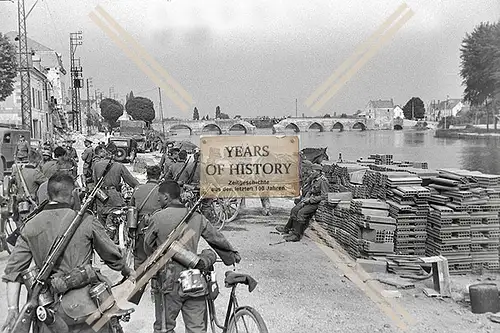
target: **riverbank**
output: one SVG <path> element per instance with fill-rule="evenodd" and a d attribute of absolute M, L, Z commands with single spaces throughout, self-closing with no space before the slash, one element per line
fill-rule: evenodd
<path fill-rule="evenodd" d="M 465 129 L 456 130 L 454 129 L 437 129 L 434 136 L 437 138 L 443 138 L 466 139 L 487 139 L 500 140 L 500 131 L 495 131 L 492 129 L 488 132 L 484 129 L 476 129 L 473 131 L 468 131 Z"/>

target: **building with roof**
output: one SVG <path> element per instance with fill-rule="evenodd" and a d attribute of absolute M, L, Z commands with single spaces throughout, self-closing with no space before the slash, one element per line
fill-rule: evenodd
<path fill-rule="evenodd" d="M 373 119 L 375 129 L 393 129 L 394 109 L 394 103 L 392 98 L 389 100 L 381 100 L 383 99 L 375 100 L 370 100 L 365 108 L 365 117 L 368 119 Z"/>
<path fill-rule="evenodd" d="M 459 114 L 469 110 L 470 108 L 469 104 L 465 102 L 461 99 L 450 99 L 442 101 L 438 100 L 439 101 L 432 101 L 427 109 L 427 119 L 433 121 L 438 121 L 444 117 L 455 116 Z"/>
<path fill-rule="evenodd" d="M 393 109 L 393 115 L 394 119 L 400 118 L 398 119 L 404 119 L 404 113 L 402 108 L 398 105 L 396 105 Z"/>
<path fill-rule="evenodd" d="M 30 71 L 31 103 L 32 113 L 32 138 L 42 140 L 48 140 L 52 138 L 54 127 L 64 129 L 67 124 L 64 112 L 66 104 L 66 92 L 63 77 L 66 74 L 60 54 L 53 50 L 29 38 L 28 39 L 28 48 L 33 56 L 29 59 Z M 0 102 L 0 123 L 5 123 L 17 125 L 22 125 L 21 110 L 21 91 L 20 76 L 18 75 L 14 84 L 14 92 L 4 102 Z M 10 32 L 5 34 L 18 49 L 17 32 Z"/>

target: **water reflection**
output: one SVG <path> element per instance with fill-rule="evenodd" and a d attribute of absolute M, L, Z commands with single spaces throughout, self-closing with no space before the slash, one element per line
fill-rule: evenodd
<path fill-rule="evenodd" d="M 461 168 L 489 173 L 500 174 L 500 152 L 498 148 L 499 143 L 495 140 L 466 140 L 435 138 L 433 131 L 416 131 L 412 130 L 394 131 L 341 131 L 335 130 L 331 132 L 304 132 L 296 133 L 291 129 L 286 135 L 300 135 L 300 147 L 326 147 L 331 160 L 335 160 L 341 152 L 344 159 L 354 161 L 360 158 L 366 158 L 371 154 L 393 154 L 395 160 L 402 161 L 428 162 L 430 169 L 447 168 Z M 188 140 L 199 145 L 199 136 L 183 136 L 177 135 L 174 140 Z M 256 134 L 265 135 L 272 135 L 272 129 L 257 129 Z"/>

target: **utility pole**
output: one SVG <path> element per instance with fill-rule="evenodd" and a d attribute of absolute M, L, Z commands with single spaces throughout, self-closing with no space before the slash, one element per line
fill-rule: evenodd
<path fill-rule="evenodd" d="M 447 129 L 446 125 L 448 104 L 449 95 L 447 95 L 447 97 L 445 107 L 445 114 L 444 123 L 444 127 L 445 131 Z"/>
<path fill-rule="evenodd" d="M 160 116 L 162 124 L 162 132 L 165 137 L 165 129 L 164 118 L 162 106 L 162 99 L 161 88 L 159 87 L 158 86 L 159 100 Z"/>
<path fill-rule="evenodd" d="M 91 133 L 91 127 L 90 123 L 91 113 L 90 91 L 90 86 L 92 83 L 92 78 L 87 78 L 86 80 L 87 100 L 87 115 L 86 120 L 87 130 L 87 134 L 90 135 Z"/>
<path fill-rule="evenodd" d="M 74 33 L 70 33 L 70 62 L 71 84 L 72 106 L 72 128 L 77 131 L 81 131 L 81 120 L 80 89 L 82 88 L 83 82 L 81 78 L 83 70 L 82 69 L 79 57 L 77 60 L 75 57 L 77 47 L 82 44 L 82 31 Z"/>
<path fill-rule="evenodd" d="M 298 116 L 298 99 L 296 99 L 296 119 Z"/>
<path fill-rule="evenodd" d="M 24 0 L 18 0 L 18 30 L 19 52 L 19 66 L 21 89 L 21 115 L 23 128 L 30 131 L 30 137 L 33 137 L 32 126 L 31 92 L 30 79 L 31 53 L 28 49 L 26 24 L 25 5 Z"/>

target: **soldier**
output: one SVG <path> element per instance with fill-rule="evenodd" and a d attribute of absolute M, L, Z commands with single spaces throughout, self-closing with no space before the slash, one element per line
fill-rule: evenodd
<path fill-rule="evenodd" d="M 159 179 L 161 171 L 160 167 L 155 165 L 156 166 L 148 166 L 146 170 L 147 174 L 147 180 L 146 184 L 140 185 L 135 189 L 129 205 L 137 207 L 138 213 L 138 222 L 139 220 L 138 230 L 139 230 L 136 241 L 136 248 L 134 252 L 135 264 L 135 269 L 147 258 L 144 252 L 144 234 L 143 230 L 148 227 L 144 218 L 147 215 L 152 213 L 161 208 L 158 195 Z"/>
<path fill-rule="evenodd" d="M 40 185 L 47 180 L 46 176 L 42 172 L 39 167 L 41 161 L 41 157 L 39 153 L 33 150 L 34 151 L 30 151 L 29 156 L 28 164 L 13 167 L 13 173 L 15 176 L 15 180 L 18 190 L 17 194 L 19 198 L 24 198 L 30 201 L 36 201 L 36 197 L 37 191 Z M 24 184 L 26 184 L 26 190 L 24 185 Z"/>
<path fill-rule="evenodd" d="M 56 162 L 56 169 L 55 173 L 62 174 L 66 174 L 71 175 L 75 182 L 75 189 L 73 194 L 74 198 L 74 204 L 72 208 L 75 210 L 79 210 L 81 206 L 80 195 L 80 189 L 76 187 L 76 179 L 73 178 L 73 172 L 74 166 L 73 162 L 70 158 L 66 156 L 61 156 Z M 49 199 L 47 189 L 48 184 L 48 180 L 39 186 L 37 193 L 38 202 L 39 204 L 48 199 Z"/>
<path fill-rule="evenodd" d="M 160 166 L 162 169 L 164 178 L 168 173 L 169 171 L 171 166 L 173 165 L 177 162 L 179 153 L 179 149 L 177 148 L 172 148 L 168 150 L 168 152 L 162 158 L 162 161 L 160 161 Z"/>
<path fill-rule="evenodd" d="M 125 166 L 121 163 L 113 161 L 110 170 L 105 176 L 102 188 L 105 193 L 109 196 L 109 200 L 103 205 L 97 200 L 98 208 L 98 213 L 102 220 L 105 221 L 108 214 L 113 208 L 123 207 L 125 203 L 121 193 L 120 185 L 122 180 L 131 187 L 134 188 L 139 185 L 139 182 L 133 177 Z M 96 147 L 95 151 L 96 155 L 100 155 L 100 160 L 95 162 L 93 166 L 93 182 L 96 184 L 103 173 L 108 163 L 108 156 L 113 155 L 116 150 L 116 146 L 109 144 L 107 149 Z"/>
<path fill-rule="evenodd" d="M 200 153 L 196 152 L 193 156 L 193 161 L 189 163 L 179 176 L 178 182 L 180 186 L 187 184 L 192 185 L 199 188 L 200 178 Z M 184 167 L 184 164 L 181 165 Z"/>
<path fill-rule="evenodd" d="M 177 180 L 178 178 L 181 174 L 187 167 L 188 166 L 185 167 L 186 162 L 187 158 L 187 153 L 185 150 L 181 150 L 178 155 L 177 157 L 177 161 L 169 167 L 167 173 L 165 173 L 165 179 L 168 180 Z"/>
<path fill-rule="evenodd" d="M 188 269 L 178 262 L 171 260 L 166 265 L 158 277 L 162 282 L 155 291 L 155 311 L 156 319 L 154 325 L 154 332 L 174 332 L 176 325 L 176 319 L 180 311 L 182 311 L 186 332 L 196 332 L 205 333 L 207 329 L 207 313 L 205 294 L 188 296 L 182 293 L 179 280 L 181 272 Z M 162 209 L 151 217 L 151 223 L 145 234 L 144 248 L 147 255 L 153 253 L 157 246 L 163 243 L 171 232 L 185 216 L 187 210 L 179 200 L 181 190 L 176 181 L 164 181 L 159 188 L 159 198 Z M 187 223 L 188 227 L 196 233 L 182 246 L 188 251 L 196 254 L 200 237 L 204 238 L 211 247 L 215 250 L 226 265 L 231 265 L 239 262 L 241 258 L 238 253 L 218 230 L 213 227 L 204 216 L 195 212 Z M 166 327 L 162 327 L 162 321 L 166 322 Z"/>
<path fill-rule="evenodd" d="M 44 261 L 50 250 L 53 243 L 63 228 L 67 228 L 77 213 L 71 209 L 74 186 L 73 180 L 68 174 L 56 174 L 50 178 L 48 185 L 48 193 L 51 201 L 46 208 L 26 224 L 7 263 L 2 280 L 7 283 L 7 298 L 8 310 L 7 319 L 1 330 L 10 331 L 19 313 L 19 300 L 21 285 L 21 272 L 29 267 L 32 260 L 39 269 L 43 266 Z M 56 264 L 51 278 L 52 284 L 51 292 L 55 287 L 54 279 L 73 273 L 77 267 L 83 267 L 94 272 L 100 282 L 106 279 L 91 267 L 91 262 L 93 247 L 106 264 L 115 271 L 121 271 L 122 275 L 133 280 L 135 273 L 126 266 L 120 251 L 107 236 L 101 224 L 89 214 L 85 214 L 81 224 L 71 239 L 69 245 Z M 77 310 L 67 308 L 68 303 L 71 308 L 76 304 L 83 311 L 88 310 L 89 306 L 94 304 L 89 294 L 88 287 L 79 287 L 64 293 L 57 293 L 55 299 L 62 295 L 62 300 L 52 303 L 49 307 L 55 311 L 57 317 L 67 325 L 69 333 L 93 333 L 93 329 L 84 322 L 76 322 L 77 317 L 84 317 L 88 313 L 81 313 Z M 112 333 L 108 323 L 100 333 Z M 85 281 L 79 281 L 85 286 Z"/>
<path fill-rule="evenodd" d="M 42 165 L 41 169 L 43 173 L 47 178 L 47 180 L 57 171 L 57 167 L 56 165 L 59 158 L 66 155 L 66 151 L 64 148 L 60 147 L 56 147 L 54 151 L 54 159 L 51 158 L 51 159 L 47 161 Z"/>
<path fill-rule="evenodd" d="M 312 181 L 311 186 L 308 192 L 296 206 L 292 208 L 289 219 L 286 225 L 276 227 L 276 230 L 282 233 L 285 233 L 285 240 L 293 242 L 300 241 L 310 221 L 317 209 L 321 200 L 325 199 L 329 190 L 327 178 L 322 175 L 322 166 L 314 163 L 313 170 L 317 171 L 316 178 Z"/>
<path fill-rule="evenodd" d="M 23 163 L 28 161 L 28 155 L 31 149 L 28 143 L 25 139 L 24 135 L 20 135 L 14 154 L 16 161 Z"/>
<path fill-rule="evenodd" d="M 66 142 L 66 144 L 67 156 L 68 156 L 75 161 L 76 166 L 78 165 L 78 161 L 79 161 L 77 153 L 75 148 L 71 145 L 77 141 L 70 139 L 69 138 Z"/>
<path fill-rule="evenodd" d="M 92 146 L 92 142 L 89 138 L 85 138 L 84 144 L 86 148 L 83 152 L 81 156 L 81 157 L 83 161 L 83 174 L 87 180 L 87 182 L 92 180 L 92 162 L 94 158 L 94 150 Z"/>

